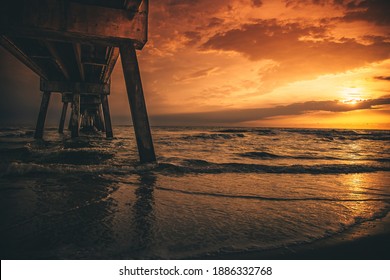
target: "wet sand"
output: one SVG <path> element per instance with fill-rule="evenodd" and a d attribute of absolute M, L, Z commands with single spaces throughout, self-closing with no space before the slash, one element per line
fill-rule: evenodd
<path fill-rule="evenodd" d="M 273 250 L 232 253 L 219 255 L 203 256 L 199 259 L 225 259 L 229 260 L 240 259 L 255 260 L 253 259 L 282 260 L 390 260 L 390 213 L 387 216 L 383 218 L 365 222 L 358 225 L 337 235 L 308 244 L 298 245 Z"/>

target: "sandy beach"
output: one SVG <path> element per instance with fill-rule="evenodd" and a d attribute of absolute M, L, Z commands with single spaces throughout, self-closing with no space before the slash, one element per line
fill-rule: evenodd
<path fill-rule="evenodd" d="M 390 259 L 390 216 L 389 213 L 386 217 L 362 223 L 354 227 L 334 236 L 311 243 L 307 244 L 296 245 L 279 249 L 259 252 L 244 252 L 220 255 L 202 256 L 201 259 L 230 259 L 228 260 L 240 259 L 255 260 L 253 259 L 286 260 L 386 260 Z"/>

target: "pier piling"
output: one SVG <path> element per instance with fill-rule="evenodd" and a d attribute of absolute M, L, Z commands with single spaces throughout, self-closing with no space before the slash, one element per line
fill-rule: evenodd
<path fill-rule="evenodd" d="M 44 93 L 43 91 L 42 97 L 39 114 L 38 113 L 38 118 L 35 131 L 34 138 L 38 139 L 42 139 L 43 135 L 44 127 L 45 122 L 48 108 L 51 94 L 51 92 L 49 92 L 45 91 Z"/>
<path fill-rule="evenodd" d="M 152 162 L 156 161 L 155 153 L 150 128 L 147 112 L 141 80 L 137 58 L 133 44 L 126 43 L 128 44 L 121 44 L 120 48 L 120 52 L 127 93 L 130 107 L 137 144 L 141 162 Z"/>
<path fill-rule="evenodd" d="M 79 136 L 80 126 L 80 94 L 76 92 L 76 93 L 73 94 L 72 111 L 72 116 L 71 123 L 72 121 L 71 130 L 71 136 L 72 138 L 77 137 Z"/>
<path fill-rule="evenodd" d="M 63 133 L 65 121 L 66 115 L 67 114 L 68 102 L 63 102 L 63 105 L 61 115 L 59 126 L 58 132 L 61 134 Z"/>
<path fill-rule="evenodd" d="M 107 95 L 102 95 L 101 98 L 105 124 L 106 137 L 108 138 L 112 138 L 113 137 L 113 133 L 112 129 L 110 113 Z"/>

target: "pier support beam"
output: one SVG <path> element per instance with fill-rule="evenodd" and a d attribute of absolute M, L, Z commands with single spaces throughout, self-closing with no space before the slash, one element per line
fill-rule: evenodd
<path fill-rule="evenodd" d="M 104 120 L 102 111 L 102 107 L 101 104 L 98 104 L 96 108 L 93 121 L 94 121 L 94 125 L 98 131 L 105 132 L 104 125 Z"/>
<path fill-rule="evenodd" d="M 156 160 L 150 127 L 147 112 L 144 96 L 140 74 L 135 50 L 132 43 L 122 43 L 120 46 L 120 53 L 127 92 L 136 138 L 141 163 L 153 162 L 157 161 Z"/>
<path fill-rule="evenodd" d="M 113 137 L 113 133 L 112 129 L 110 113 L 107 95 L 102 95 L 101 98 L 105 124 L 106 137 L 108 138 L 112 138 Z"/>
<path fill-rule="evenodd" d="M 43 135 L 44 126 L 48 108 L 49 103 L 51 94 L 51 92 L 45 91 L 44 90 L 42 97 L 40 109 L 36 126 L 35 135 L 34 133 L 34 138 L 38 139 L 42 139 Z"/>
<path fill-rule="evenodd" d="M 72 124 L 73 114 L 73 110 L 71 107 L 71 111 L 68 124 L 68 130 L 71 131 L 72 129 Z"/>
<path fill-rule="evenodd" d="M 104 120 L 103 116 L 102 107 L 100 104 L 98 107 L 98 114 L 97 118 L 98 118 L 101 129 L 102 132 L 106 132 L 105 127 Z"/>
<path fill-rule="evenodd" d="M 63 105 L 60 121 L 58 132 L 61 134 L 63 133 L 65 121 L 66 115 L 67 114 L 68 102 L 64 102 Z"/>
<path fill-rule="evenodd" d="M 72 110 L 71 121 L 71 137 L 74 138 L 79 136 L 80 126 L 80 92 L 79 94 L 78 92 L 73 94 Z"/>

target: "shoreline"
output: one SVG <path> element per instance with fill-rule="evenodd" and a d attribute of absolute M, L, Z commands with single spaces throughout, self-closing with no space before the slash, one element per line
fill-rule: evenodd
<path fill-rule="evenodd" d="M 225 253 L 198 257 L 195 259 L 216 260 L 216 259 L 223 260 L 390 260 L 390 212 L 384 217 L 364 222 L 333 236 L 329 237 L 309 243 L 289 246 L 282 248 L 259 251 Z"/>

